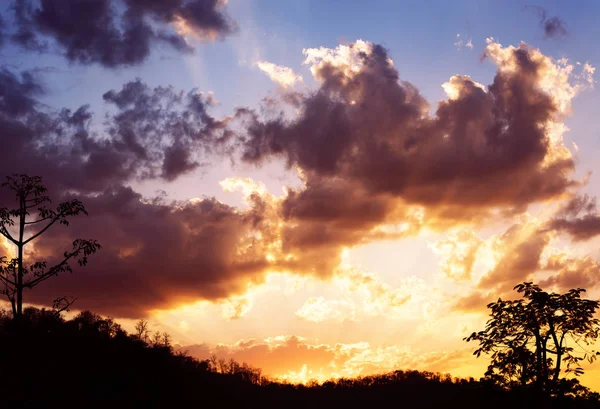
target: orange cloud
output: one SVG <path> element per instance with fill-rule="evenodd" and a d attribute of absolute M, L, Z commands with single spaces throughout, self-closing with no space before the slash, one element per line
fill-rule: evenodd
<path fill-rule="evenodd" d="M 274 82 L 285 88 L 291 87 L 295 84 L 303 81 L 302 76 L 295 74 L 291 68 L 277 65 L 267 61 L 259 61 L 257 64 L 258 68 L 262 71 Z"/>
<path fill-rule="evenodd" d="M 467 364 L 472 353 L 467 349 L 421 353 L 397 346 L 386 346 L 374 347 L 366 342 L 350 344 L 339 343 L 334 345 L 313 343 L 296 336 L 280 336 L 261 340 L 240 341 L 232 345 L 220 345 L 213 347 L 203 344 L 187 346 L 180 348 L 200 359 L 207 359 L 213 354 L 226 359 L 232 358 L 239 362 L 244 362 L 263 369 L 264 374 L 281 379 L 297 382 L 306 382 L 313 378 L 321 381 L 334 377 L 351 377 L 381 373 L 399 369 L 414 369 L 434 371 L 447 371 Z"/>
<path fill-rule="evenodd" d="M 477 256 L 477 253 L 483 241 L 476 236 L 472 230 L 462 229 L 450 234 L 447 239 L 437 242 L 433 247 L 434 252 L 441 256 L 440 265 L 442 270 L 447 277 L 455 279 L 470 279 L 472 270 Z"/>

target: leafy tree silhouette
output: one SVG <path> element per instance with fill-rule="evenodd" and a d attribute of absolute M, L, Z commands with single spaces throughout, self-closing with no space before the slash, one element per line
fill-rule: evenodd
<path fill-rule="evenodd" d="M 16 174 L 7 177 L 5 182 L 1 186 L 7 188 L 15 194 L 18 206 L 12 209 L 0 208 L 0 234 L 17 247 L 17 254 L 15 258 L 0 257 L 0 289 L 0 293 L 6 296 L 11 303 L 13 316 L 16 320 L 23 315 L 23 290 L 33 288 L 47 279 L 67 271 L 72 272 L 69 262 L 75 258 L 80 266 L 84 266 L 87 262 L 88 257 L 102 247 L 94 240 L 76 239 L 72 244 L 72 250 L 64 252 L 62 261 L 48 268 L 47 261 L 40 261 L 30 262 L 24 259 L 24 250 L 27 245 L 46 232 L 49 228 L 58 223 L 68 226 L 70 217 L 87 213 L 82 202 L 76 199 L 60 203 L 54 210 L 47 206 L 52 201 L 46 194 L 47 190 L 42 183 L 41 177 L 22 174 Z M 73 302 L 65 296 L 55 300 L 55 309 L 59 311 L 65 310 Z M 37 212 L 37 217 L 30 219 L 32 211 Z M 37 227 L 37 231 L 31 231 Z"/>
<path fill-rule="evenodd" d="M 551 395 L 561 395 L 568 391 L 572 393 L 578 383 L 565 378 L 570 374 L 581 375 L 584 371 L 580 363 L 585 360 L 593 362 L 599 353 L 589 348 L 591 343 L 599 337 L 600 321 L 594 316 L 600 302 L 581 298 L 582 288 L 572 289 L 565 294 L 547 293 L 531 282 L 525 282 L 513 288 L 522 295 L 522 299 L 506 301 L 501 299 L 486 306 L 492 311 L 484 331 L 474 332 L 464 340 L 479 342 L 479 347 L 473 352 L 478 358 L 482 353 L 491 354 L 491 362 L 486 373 L 489 379 L 509 387 L 517 385 L 525 386 L 534 385 L 540 393 Z M 566 368 L 560 366 L 564 361 Z"/>

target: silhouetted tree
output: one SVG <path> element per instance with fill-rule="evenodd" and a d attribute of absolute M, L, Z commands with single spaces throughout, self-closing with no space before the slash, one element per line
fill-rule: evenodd
<path fill-rule="evenodd" d="M 143 341 L 146 341 L 148 338 L 150 333 L 148 321 L 144 319 L 141 319 L 136 323 L 135 328 L 135 332 L 134 336 Z"/>
<path fill-rule="evenodd" d="M 565 379 L 561 379 L 561 373 L 568 374 L 581 375 L 583 370 L 580 364 L 583 360 L 594 361 L 598 353 L 588 348 L 591 343 L 599 337 L 600 321 L 594 316 L 600 302 L 581 298 L 581 293 L 586 291 L 580 288 L 572 289 L 565 294 L 549 293 L 544 291 L 538 286 L 530 282 L 526 282 L 513 287 L 524 296 L 518 300 L 505 301 L 501 299 L 487 306 L 492 312 L 484 331 L 474 332 L 464 340 L 480 342 L 474 353 L 478 358 L 481 353 L 491 354 L 491 362 L 486 373 L 488 377 L 509 386 L 515 382 L 522 385 L 535 384 L 540 391 L 559 394 L 564 392 Z M 561 367 L 564 361 L 566 368 Z"/>
<path fill-rule="evenodd" d="M 65 271 L 72 271 L 69 262 L 75 258 L 80 266 L 85 266 L 88 256 L 96 252 L 100 247 L 96 240 L 77 239 L 72 244 L 72 250 L 64 252 L 62 260 L 49 268 L 46 261 L 32 261 L 24 259 L 24 251 L 26 246 L 44 233 L 56 223 L 68 226 L 70 217 L 87 213 L 81 201 L 75 199 L 60 203 L 55 210 L 49 208 L 50 198 L 46 195 L 47 189 L 43 186 L 41 177 L 35 176 L 31 177 L 24 174 L 17 174 L 6 177 L 6 181 L 1 186 L 7 188 L 14 193 L 18 206 L 12 209 L 0 208 L 0 233 L 11 243 L 16 247 L 16 257 L 10 258 L 4 256 L 0 257 L 0 281 L 2 285 L 0 293 L 5 295 L 11 303 L 13 315 L 15 319 L 23 315 L 23 290 L 33 288 L 42 282 Z M 64 297 L 55 301 L 60 305 L 59 309 L 65 310 L 72 301 Z M 38 213 L 32 220 L 30 212 Z"/>

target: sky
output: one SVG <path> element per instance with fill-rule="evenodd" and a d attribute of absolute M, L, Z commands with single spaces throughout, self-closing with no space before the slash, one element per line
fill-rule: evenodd
<path fill-rule="evenodd" d="M 53 259 L 76 237 L 97 238 L 103 247 L 84 267 L 46 282 L 25 295 L 33 305 L 47 305 L 63 294 L 78 297 L 74 307 L 114 317 L 130 330 L 138 318 L 148 319 L 153 330 L 169 332 L 178 346 L 203 360 L 214 354 L 260 367 L 268 375 L 295 382 L 413 369 L 448 372 L 456 376 L 482 376 L 487 364 L 463 338 L 485 326 L 487 302 L 516 298 L 513 286 L 528 279 L 553 292 L 583 286 L 591 298 L 600 296 L 600 217 L 596 208 L 600 118 L 597 78 L 600 3 L 584 0 L 575 6 L 562 2 L 460 2 L 204 0 L 166 2 L 135 0 L 22 0 L 3 3 L 0 42 L 0 174 L 24 173 L 41 176 L 55 201 L 78 196 L 90 214 L 50 230 L 29 249 L 27 257 Z M 600 368 L 588 366 L 582 383 L 600 391 Z M 15 251 L 2 242 L 4 254 Z"/>

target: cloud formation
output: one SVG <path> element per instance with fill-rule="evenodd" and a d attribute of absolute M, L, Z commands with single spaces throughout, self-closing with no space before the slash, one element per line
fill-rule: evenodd
<path fill-rule="evenodd" d="M 228 360 L 232 358 L 238 362 L 246 362 L 252 365 L 260 365 L 266 375 L 293 382 L 306 382 L 312 379 L 324 381 L 333 377 L 352 377 L 373 375 L 400 369 L 413 369 L 443 372 L 467 362 L 471 354 L 469 350 L 444 351 L 428 352 L 424 353 L 397 346 L 372 346 L 368 342 L 352 343 L 339 343 L 334 345 L 314 343 L 297 336 L 278 336 L 259 340 L 255 339 L 243 340 L 231 345 L 222 344 L 214 347 L 203 344 L 185 346 L 181 349 L 200 359 L 208 359 L 213 354 Z"/>
<path fill-rule="evenodd" d="M 554 274 L 539 282 L 542 288 L 551 287 L 561 292 L 566 292 L 573 288 L 578 288 L 591 289 L 600 282 L 600 266 L 596 260 L 589 256 L 581 257 L 570 257 L 563 253 L 556 253 L 551 255 L 542 267 L 545 270 L 554 272 Z"/>
<path fill-rule="evenodd" d="M 582 241 L 590 239 L 600 234 L 600 216 L 597 211 L 596 198 L 585 195 L 580 195 L 573 198 L 561 209 L 557 212 L 556 216 L 549 221 L 548 228 L 564 232 L 571 236 L 574 241 Z"/>
<path fill-rule="evenodd" d="M 465 35 L 459 33 L 459 34 L 456 35 L 456 40 L 457 41 L 452 44 L 458 49 L 456 50 L 460 50 L 463 48 L 469 48 L 471 51 L 473 48 L 472 38 L 467 40 Z"/>
<path fill-rule="evenodd" d="M 45 92 L 41 81 L 34 72 L 24 72 L 19 75 L 4 69 L 0 73 L 0 126 L 4 131 L 0 136 L 4 157 L 0 167 L 0 174 L 24 173 L 43 176 L 50 189 L 57 195 L 69 189 L 85 193 L 96 192 L 134 180 L 160 178 L 170 181 L 198 167 L 207 156 L 226 144 L 229 135 L 224 122 L 215 119 L 207 113 L 212 99 L 194 90 L 186 95 L 169 87 L 150 88 L 138 80 L 125 84 L 121 90 L 104 93 L 104 99 L 111 108 L 101 134 L 93 131 L 91 126 L 93 115 L 85 104 L 74 111 L 64 109 L 57 112 L 45 108 L 37 99 Z"/>
<path fill-rule="evenodd" d="M 55 0 L 15 0 L 13 6 L 16 30 L 11 36 L 13 42 L 29 50 L 44 51 L 55 45 L 69 61 L 84 64 L 100 64 L 107 67 L 129 66 L 139 64 L 148 57 L 153 46 L 163 44 L 182 52 L 193 52 L 193 47 L 187 42 L 190 35 L 198 38 L 215 39 L 231 33 L 236 29 L 235 23 L 223 11 L 223 0 L 175 0 L 171 1 L 139 0 L 73 0 L 69 1 Z"/>
<path fill-rule="evenodd" d="M 422 291 L 422 283 L 418 280 L 403 280 L 402 284 L 395 288 L 384 282 L 377 275 L 354 268 L 346 268 L 342 267 L 337 269 L 334 281 L 339 288 L 343 290 L 344 297 L 340 299 L 326 299 L 321 296 L 308 298 L 296 313 L 296 316 L 307 321 L 320 322 L 328 320 L 347 321 L 353 321 L 362 319 L 366 317 L 378 316 L 393 317 L 403 311 L 403 307 L 415 296 L 420 299 L 418 292 Z"/>
<path fill-rule="evenodd" d="M 142 197 L 129 188 L 122 187 L 102 192 L 99 196 L 82 198 L 91 218 L 74 221 L 68 229 L 58 227 L 48 231 L 35 244 L 35 258 L 52 261 L 64 246 L 77 237 L 93 237 L 102 244 L 102 253 L 76 274 L 57 277 L 27 296 L 31 302 L 48 303 L 51 294 L 65 294 L 78 296 L 78 308 L 90 309 L 122 318 L 137 318 L 156 308 L 167 309 L 185 303 L 191 303 L 203 299 L 216 301 L 247 290 L 249 282 L 261 282 L 269 266 L 262 243 L 254 239 L 261 231 L 261 222 L 254 209 L 239 211 L 212 198 L 207 198 L 192 202 L 165 204 L 144 202 Z M 227 318 L 239 317 L 246 306 L 244 302 L 232 305 Z"/>
<path fill-rule="evenodd" d="M 285 159 L 289 167 L 297 169 L 304 183 L 302 188 L 289 190 L 281 205 L 281 214 L 286 223 L 282 235 L 284 247 L 309 253 L 319 251 L 317 270 L 326 273 L 339 262 L 340 249 L 380 238 L 413 234 L 424 227 L 445 228 L 464 222 L 479 222 L 496 214 L 521 213 L 531 203 L 557 199 L 581 184 L 572 178 L 574 163 L 571 152 L 563 144 L 564 120 L 570 111 L 571 100 L 589 84 L 576 76 L 574 66 L 563 60 L 557 61 L 526 45 L 504 47 L 489 38 L 484 55 L 498 66 L 493 83 L 486 87 L 465 76 L 456 75 L 443 85 L 448 98 L 439 102 L 433 115 L 429 114 L 430 106 L 414 85 L 400 79 L 394 64 L 383 47 L 362 40 L 334 48 L 304 49 L 305 61 L 320 86 L 315 91 L 305 94 L 294 93 L 293 106 L 298 115 L 264 118 L 250 109 L 239 109 L 236 116 L 247 130 L 242 142 L 242 160 L 259 165 L 273 156 Z"/>
<path fill-rule="evenodd" d="M 156 309 L 202 300 L 221 301 L 241 296 L 223 307 L 227 318 L 242 317 L 251 305 L 242 295 L 251 283 L 261 283 L 269 270 L 334 278 L 344 249 L 377 240 L 410 236 L 427 227 L 443 229 L 500 215 L 523 212 L 529 204 L 562 197 L 580 184 L 572 178 L 574 160 L 562 140 L 571 100 L 587 85 L 578 82 L 573 67 L 565 61 L 555 61 L 529 46 L 505 47 L 489 39 L 485 55 L 499 67 L 492 84 L 487 88 L 465 76 L 453 76 L 444 86 L 448 98 L 439 102 L 434 114 L 415 86 L 400 79 L 392 61 L 383 47 L 362 41 L 332 49 L 304 49 L 305 62 L 320 85 L 315 91 L 282 99 L 298 109 L 298 116 L 266 118 L 247 108 L 239 108 L 233 116 L 220 120 L 208 114 L 214 98 L 194 90 L 184 94 L 169 87 L 150 88 L 138 79 L 102 95 L 109 111 L 101 128 L 92 126 L 93 116 L 86 105 L 74 111 L 52 111 L 37 101 L 44 90 L 35 73 L 0 71 L 0 142 L 5 148 L 5 159 L 0 165 L 0 174 L 19 172 L 42 176 L 56 200 L 76 195 L 83 200 L 92 216 L 74 223 L 71 228 L 54 230 L 35 245 L 36 256 L 50 259 L 76 236 L 93 237 L 103 245 L 102 255 L 72 277 L 51 280 L 32 295 L 32 300 L 42 303 L 61 295 L 78 295 L 80 307 L 122 317 L 138 317 Z M 244 210 L 228 206 L 211 197 L 182 202 L 145 198 L 126 185 L 134 181 L 156 179 L 170 182 L 204 164 L 214 154 L 229 156 L 237 147 L 244 161 L 258 165 L 275 157 L 282 157 L 299 173 L 303 186 L 287 189 L 283 196 L 272 196 L 263 185 L 235 177 L 222 182 L 225 190 L 241 190 L 247 205 Z M 501 239 L 508 255 L 482 280 L 481 291 L 491 291 L 526 275 L 536 263 L 551 234 L 518 228 Z M 349 274 L 348 285 L 365 294 L 360 309 L 374 314 L 404 305 L 410 294 L 390 287 L 367 274 Z M 476 237 L 459 237 L 454 244 L 470 242 L 455 260 L 448 260 L 448 275 L 468 278 L 478 246 Z M 307 317 L 331 305 L 330 301 L 315 299 L 302 314 Z M 126 277 L 128 286 L 119 284 Z"/>
<path fill-rule="evenodd" d="M 528 5 L 523 8 L 533 10 L 537 14 L 540 20 L 539 21 L 540 26 L 543 30 L 544 34 L 544 38 L 560 38 L 565 37 L 569 34 L 566 28 L 563 20 L 557 16 L 548 17 L 548 13 L 546 9 L 540 6 L 532 5 Z"/>
<path fill-rule="evenodd" d="M 433 247 L 434 252 L 441 256 L 440 266 L 443 272 L 447 277 L 458 280 L 471 278 L 471 273 L 476 259 L 477 253 L 483 241 L 471 230 L 466 229 L 462 229 L 450 234 L 447 239 L 437 242 Z"/>
<path fill-rule="evenodd" d="M 122 89 L 105 92 L 104 99 L 110 106 L 103 134 L 91 130 L 92 115 L 86 105 L 74 111 L 64 110 L 56 112 L 47 109 L 36 99 L 45 91 L 33 72 L 17 75 L 4 69 L 0 73 L 0 127 L 4 130 L 0 136 L 4 157 L 0 165 L 0 174 L 24 173 L 42 176 L 52 198 L 57 202 L 75 196 L 82 200 L 91 216 L 74 221 L 67 230 L 56 226 L 34 242 L 32 257 L 51 262 L 67 248 L 75 237 L 93 237 L 102 244 L 102 253 L 84 269 L 77 269 L 77 274 L 52 279 L 27 296 L 30 302 L 48 304 L 59 295 L 76 295 L 79 308 L 89 308 L 104 314 L 133 318 L 145 315 L 150 310 L 203 299 L 217 300 L 246 290 L 249 279 L 260 281 L 268 264 L 262 242 L 252 238 L 261 232 L 263 210 L 257 197 L 256 206 L 244 212 L 223 204 L 211 197 L 184 203 L 162 201 L 158 198 L 146 199 L 126 185 L 132 181 L 157 178 L 169 181 L 199 166 L 201 160 L 224 144 L 228 135 L 223 124 L 206 113 L 211 99 L 194 90 L 187 94 L 161 87 L 151 89 L 138 80 L 125 84 Z M 0 205 L 14 207 L 13 196 L 2 194 Z M 244 312 L 240 305 L 230 316 Z"/>
<path fill-rule="evenodd" d="M 295 84 L 303 81 L 302 76 L 295 74 L 291 68 L 277 65 L 267 61 L 259 61 L 257 64 L 258 68 L 262 71 L 274 82 L 285 88 L 291 87 Z"/>
<path fill-rule="evenodd" d="M 513 288 L 515 284 L 526 281 L 534 281 L 546 290 L 564 292 L 574 288 L 594 289 L 600 282 L 600 266 L 590 255 L 583 256 L 572 254 L 569 247 L 559 250 L 551 246 L 556 235 L 555 224 L 556 219 L 541 222 L 532 218 L 522 220 L 508 228 L 504 233 L 493 236 L 484 241 L 480 246 L 484 250 L 479 254 L 487 252 L 493 257 L 493 266 L 472 282 L 473 290 L 453 302 L 453 309 L 465 312 L 483 312 L 487 304 L 499 298 L 512 299 L 518 297 Z M 587 196 L 577 196 L 565 204 L 557 214 L 576 214 L 582 210 L 595 209 L 595 200 Z M 585 230 L 579 233 L 584 237 L 589 233 Z M 557 227 L 559 231 L 562 226 Z"/>
<path fill-rule="evenodd" d="M 311 49 L 303 51 L 313 74 L 320 83 L 319 89 L 301 100 L 301 115 L 291 120 L 279 119 L 263 122 L 257 116 L 247 118 L 250 122 L 243 159 L 252 162 L 259 162 L 270 156 L 281 156 L 305 172 L 308 184 L 317 178 L 336 178 L 375 195 L 387 194 L 401 198 L 407 202 L 427 205 L 459 203 L 478 207 L 523 205 L 556 196 L 574 183 L 568 178 L 574 165 L 569 153 L 552 132 L 556 124 L 561 122 L 577 90 L 569 81 L 568 72 L 540 52 L 525 45 L 504 48 L 490 39 L 485 54 L 498 65 L 498 73 L 488 90 L 465 76 L 454 76 L 444 86 L 449 98 L 440 102 L 433 117 L 428 114 L 429 105 L 412 84 L 399 80 L 397 71 L 383 47 L 361 41 L 334 49 Z M 523 183 L 513 183 L 524 178 Z"/>

